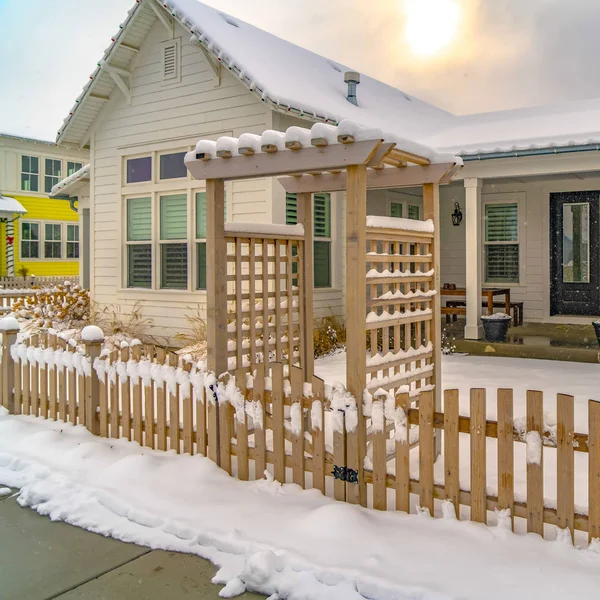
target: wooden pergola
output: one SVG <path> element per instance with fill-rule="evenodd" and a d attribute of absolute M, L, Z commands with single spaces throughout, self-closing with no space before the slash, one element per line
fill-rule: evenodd
<path fill-rule="evenodd" d="M 346 191 L 345 223 L 346 237 L 345 321 L 347 332 L 347 389 L 357 400 L 358 415 L 368 376 L 367 353 L 368 335 L 371 330 L 371 353 L 381 347 L 381 340 L 391 348 L 390 333 L 407 323 L 423 322 L 423 330 L 432 348 L 427 382 L 436 389 L 437 403 L 440 407 L 440 388 L 435 385 L 441 350 L 439 282 L 439 185 L 449 183 L 463 165 L 460 159 L 445 159 L 432 152 L 427 156 L 409 152 L 383 135 L 370 139 L 341 130 L 325 137 L 317 137 L 310 131 L 294 127 L 286 133 L 267 132 L 261 136 L 245 134 L 238 139 L 224 138 L 218 142 L 200 140 L 196 149 L 185 157 L 186 166 L 196 179 L 206 180 L 207 232 L 207 320 L 208 368 L 218 375 L 228 371 L 228 341 L 237 336 L 237 353 L 241 356 L 242 317 L 249 314 L 253 327 L 254 311 L 253 279 L 262 279 L 263 304 L 257 310 L 264 310 L 263 333 L 264 362 L 268 362 L 271 324 L 275 318 L 273 347 L 279 355 L 280 322 L 280 294 L 269 286 L 268 279 L 279 280 L 280 266 L 269 269 L 267 262 L 298 261 L 296 283 L 303 284 L 299 294 L 299 360 L 306 381 L 311 383 L 313 375 L 313 259 L 312 194 L 319 192 Z M 297 194 L 299 221 L 304 227 L 301 250 L 280 256 L 279 247 L 289 242 L 278 230 L 264 233 L 262 242 L 244 234 L 244 224 L 235 224 L 235 235 L 227 231 L 224 221 L 224 181 L 276 177 L 286 191 Z M 368 237 L 367 216 L 367 190 L 398 187 L 423 186 L 424 219 L 433 222 L 432 233 L 378 227 Z M 237 264 L 234 275 L 228 271 L 228 246 L 239 249 L 243 241 L 262 244 L 263 273 L 255 275 L 253 267 L 246 276 L 241 263 L 254 261 L 254 250 L 249 258 L 229 255 Z M 428 302 L 431 308 L 413 311 L 415 316 L 394 310 L 387 322 L 376 311 L 388 305 L 398 307 L 412 300 L 418 291 L 418 302 Z M 386 286 L 391 290 L 414 281 L 417 292 L 397 293 L 398 300 L 376 300 L 376 290 Z M 367 264 L 375 262 L 392 266 L 391 275 L 367 281 Z M 237 316 L 227 312 L 230 299 L 250 300 L 250 306 L 236 305 Z M 281 293 L 291 298 L 295 290 L 290 267 L 287 274 L 289 287 Z M 426 247 L 423 257 L 408 251 L 410 244 Z M 296 350 L 288 336 L 289 350 L 287 356 L 291 366 Z M 269 317 L 267 310 L 271 296 L 275 296 L 274 317 Z M 291 333 L 292 302 L 286 305 L 290 313 L 286 322 Z M 237 278 L 240 288 L 233 292 L 227 285 Z M 365 319 L 370 309 L 374 316 L 368 326 Z M 426 273 L 414 262 L 430 265 Z M 409 265 L 416 270 L 412 275 L 404 270 Z M 267 238 L 274 243 L 267 250 Z M 389 247 L 395 248 L 393 256 L 389 254 Z M 246 281 L 242 294 L 241 281 Z"/>

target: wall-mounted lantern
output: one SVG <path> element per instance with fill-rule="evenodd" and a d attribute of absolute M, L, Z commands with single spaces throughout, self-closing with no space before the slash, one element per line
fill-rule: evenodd
<path fill-rule="evenodd" d="M 462 221 L 463 215 L 460 209 L 460 206 L 458 202 L 454 202 L 454 211 L 452 214 L 452 222 L 454 226 L 459 226 Z"/>

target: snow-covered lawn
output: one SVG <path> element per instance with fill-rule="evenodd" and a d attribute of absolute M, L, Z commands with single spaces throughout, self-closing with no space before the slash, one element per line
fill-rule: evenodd
<path fill-rule="evenodd" d="M 199 554 L 221 567 L 215 581 L 226 584 L 222 596 L 237 594 L 247 587 L 281 599 L 383 600 L 500 599 L 540 598 L 563 600 L 576 593 L 579 599 L 597 598 L 600 587 L 600 554 L 591 549 L 579 550 L 562 541 L 550 542 L 533 535 L 518 537 L 505 528 L 502 518 L 498 527 L 392 512 L 382 513 L 336 502 L 315 491 L 302 491 L 299 487 L 266 480 L 247 483 L 229 477 L 207 459 L 153 451 L 131 442 L 93 437 L 84 428 L 32 417 L 11 417 L 0 408 L 0 484 L 20 488 L 19 502 L 53 518 L 113 537 L 157 548 Z"/>
<path fill-rule="evenodd" d="M 526 359 L 458 355 L 443 356 L 442 365 L 442 389 L 459 389 L 461 415 L 469 415 L 469 389 L 474 388 L 487 388 L 487 419 L 496 420 L 496 394 L 498 388 L 512 388 L 514 392 L 514 416 L 516 420 L 524 418 L 526 414 L 526 390 L 541 390 L 544 394 L 544 420 L 548 426 L 556 425 L 556 394 L 561 393 L 574 395 L 575 428 L 578 433 L 588 433 L 588 400 L 593 399 L 600 401 L 600 364 L 594 364 Z M 587 513 L 588 475 L 588 454 L 575 452 L 575 501 L 578 512 Z M 315 373 L 330 384 L 337 380 L 345 383 L 345 352 L 340 352 L 316 361 Z M 557 476 L 556 450 L 544 447 L 544 486 L 545 506 L 556 507 Z M 526 444 L 515 444 L 515 495 L 518 500 L 526 500 Z M 460 483 L 462 489 L 470 490 L 470 439 L 468 435 L 460 434 Z M 487 439 L 487 485 L 489 495 L 497 492 L 497 442 L 493 439 Z M 444 484 L 443 456 L 435 464 L 435 483 Z M 418 479 L 418 452 L 411 452 L 411 476 Z"/>

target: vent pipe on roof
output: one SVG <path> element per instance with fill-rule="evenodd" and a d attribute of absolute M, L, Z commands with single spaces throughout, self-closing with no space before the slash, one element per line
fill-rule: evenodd
<path fill-rule="evenodd" d="M 344 81 L 348 84 L 348 89 L 347 100 L 354 105 L 358 106 L 357 97 L 357 86 L 360 82 L 360 74 L 357 72 L 349 71 L 344 74 Z"/>

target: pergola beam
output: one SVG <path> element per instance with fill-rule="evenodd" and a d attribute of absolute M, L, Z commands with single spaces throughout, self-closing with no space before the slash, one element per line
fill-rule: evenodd
<path fill-rule="evenodd" d="M 231 158 L 216 158 L 207 160 L 201 155 L 196 155 L 196 160 L 186 162 L 186 166 L 196 180 L 218 179 L 234 180 L 269 177 L 306 172 L 319 172 L 338 169 L 345 169 L 352 165 L 367 165 L 375 155 L 382 142 L 381 140 L 370 140 L 349 144 L 335 144 L 322 147 L 309 147 L 297 152 L 286 150 L 270 153 L 258 153 L 247 156 L 235 156 Z"/>
<path fill-rule="evenodd" d="M 440 184 L 449 183 L 460 169 L 462 167 L 453 163 L 441 163 L 427 166 L 418 166 L 399 168 L 387 168 L 375 170 L 368 170 L 366 175 L 367 189 L 382 189 L 398 187 L 408 187 L 426 184 Z M 347 175 L 345 171 L 338 174 L 325 173 L 318 175 L 302 175 L 298 177 L 284 177 L 277 179 L 287 193 L 310 193 L 343 191 L 347 189 Z"/>

